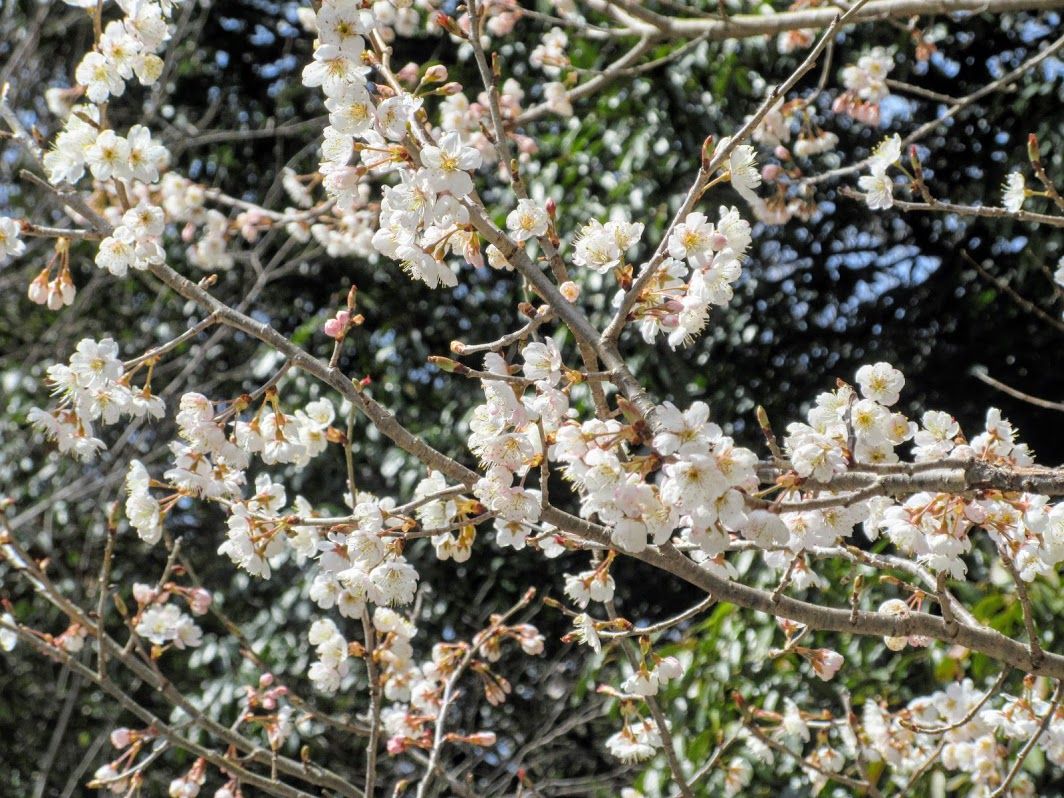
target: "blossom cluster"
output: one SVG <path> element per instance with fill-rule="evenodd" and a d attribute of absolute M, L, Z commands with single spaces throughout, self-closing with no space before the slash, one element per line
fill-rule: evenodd
<path fill-rule="evenodd" d="M 318 37 L 313 62 L 303 70 L 303 84 L 322 89 L 331 121 L 325 130 L 319 169 L 324 187 L 341 213 L 359 219 L 351 233 L 361 229 L 372 235 L 373 250 L 399 263 L 410 275 L 432 287 L 457 285 L 457 277 L 444 259 L 448 252 L 460 255 L 475 266 L 483 263 L 475 239 L 468 231 L 468 211 L 461 201 L 474 189 L 471 173 L 476 171 L 484 160 L 481 151 L 464 143 L 458 129 L 446 130 L 437 141 L 423 141 L 418 156 L 420 167 L 410 168 L 410 155 L 404 144 L 424 98 L 403 90 L 387 90 L 369 83 L 361 57 L 366 47 L 365 37 L 381 26 L 374 13 L 353 0 L 327 0 L 317 12 L 314 25 Z M 378 177 L 398 173 L 400 184 L 384 186 L 376 232 L 367 226 L 375 220 L 358 213 L 365 203 L 363 177 L 368 174 Z M 422 83 L 431 82 L 438 75 L 426 75 Z"/>
<path fill-rule="evenodd" d="M 858 59 L 858 61 L 843 68 L 841 75 L 845 91 L 836 98 L 833 104 L 833 110 L 837 113 L 844 113 L 861 122 L 873 127 L 878 126 L 880 117 L 880 104 L 890 93 L 886 81 L 894 66 L 894 53 L 886 48 L 876 47 Z"/>
<path fill-rule="evenodd" d="M 168 0 L 157 2 L 153 0 L 118 0 L 118 4 L 124 15 L 122 19 L 108 22 L 93 49 L 82 58 L 75 71 L 75 78 L 86 90 L 86 95 L 93 103 L 100 104 L 125 93 L 126 82 L 135 76 L 142 85 L 152 85 L 158 80 L 163 70 L 163 61 L 157 54 L 171 35 L 169 22 L 176 4 Z"/>
<path fill-rule="evenodd" d="M 651 344 L 659 334 L 665 334 L 671 348 L 692 342 L 705 328 L 712 306 L 727 306 L 733 295 L 733 285 L 741 275 L 741 265 L 752 240 L 749 225 L 735 209 L 720 206 L 718 222 L 712 223 L 704 213 L 692 212 L 673 228 L 667 243 L 668 255 L 641 296 L 633 312 L 644 340 Z M 622 301 L 623 294 L 617 294 L 614 303 Z"/>
<path fill-rule="evenodd" d="M 181 610 L 179 606 L 168 600 L 176 593 L 184 595 L 193 614 L 202 615 L 206 613 L 211 603 L 211 595 L 202 589 L 184 589 L 171 585 L 160 591 L 146 584 L 137 583 L 133 587 L 133 596 L 139 607 L 134 622 L 134 629 L 138 635 L 157 647 L 171 646 L 177 649 L 196 648 L 202 643 L 202 630 L 196 625 L 191 616 Z"/>
<path fill-rule="evenodd" d="M 895 134 L 883 140 L 874 150 L 868 161 L 870 174 L 861 176 L 858 181 L 859 187 L 866 192 L 865 201 L 869 208 L 875 210 L 893 208 L 893 179 L 888 173 L 888 169 L 896 164 L 901 156 L 901 140 L 899 134 Z"/>
<path fill-rule="evenodd" d="M 126 475 L 125 517 L 143 543 L 158 544 L 172 508 L 191 499 L 211 501 L 227 514 L 220 554 L 251 576 L 267 579 L 288 560 L 299 566 L 306 594 L 320 609 L 363 624 L 364 644 L 349 640 L 335 619 L 320 616 L 307 631 L 316 657 L 307 674 L 316 691 L 336 694 L 360 659 L 388 703 L 380 715 L 390 754 L 437 746 L 457 678 L 470 673 L 491 705 L 504 702 L 512 687 L 494 668 L 507 648 L 538 656 L 547 642 L 534 626 L 496 615 L 470 642 L 437 642 L 419 659 L 416 618 L 395 609 L 414 605 L 421 576 L 408 557 L 408 541 L 427 536 L 438 559 L 463 563 L 473 556 L 478 525 L 491 521 L 497 546 L 555 556 L 571 549 L 596 549 L 589 567 L 563 577 L 576 639 L 601 654 L 603 641 L 626 623 L 613 617 L 614 562 L 619 552 L 639 556 L 666 543 L 717 578 L 736 578 L 730 552 L 752 549 L 769 570 L 783 572 L 777 593 L 826 586 L 810 559 L 863 531 L 934 573 L 963 581 L 978 528 L 1022 581 L 1053 575 L 1064 558 L 1064 506 L 1025 492 L 915 492 L 901 500 L 836 490 L 830 483 L 849 472 L 873 482 L 901 460 L 898 448 L 911 443 L 911 467 L 946 460 L 1026 468 L 1034 459 L 1000 412 L 991 409 L 982 432 L 967 440 L 950 414 L 928 410 L 917 423 L 896 409 L 906 380 L 890 363 L 865 364 L 849 383 L 818 396 L 803 421 L 789 424 L 781 451 L 765 422 L 779 481 L 763 492 L 758 457 L 711 421 L 708 404 L 662 402 L 639 414 L 621 401 L 587 416 L 573 393 L 617 381 L 617 372 L 584 373 L 567 365 L 559 341 L 536 327 L 514 346 L 490 347 L 477 376 L 485 399 L 471 413 L 467 443 L 482 469 L 460 486 L 433 469 L 417 485 L 410 505 L 356 490 L 351 467 L 341 517 L 328 517 L 300 495 L 290 503 L 284 479 L 347 438 L 332 426 L 337 412 L 329 398 L 310 399 L 290 413 L 282 405 L 279 379 L 228 403 L 187 391 L 174 414 L 177 432 L 161 481 L 134 459 Z M 315 239 L 332 256 L 387 257 L 430 288 L 457 286 L 457 265 L 511 267 L 500 247 L 481 248 L 477 178 L 483 169 L 513 170 L 481 123 L 488 111 L 501 113 L 519 159 L 534 153 L 535 143 L 518 130 L 525 93 L 513 79 L 471 101 L 443 66 L 379 69 L 380 43 L 416 28 L 421 18 L 410 2 L 327 1 L 298 15 L 317 39 L 302 85 L 321 89 L 328 114 L 316 176 L 284 169 L 280 183 L 293 205 L 280 214 L 228 197 L 235 219 L 207 205 L 222 195 L 169 170 L 169 152 L 140 124 L 121 134 L 110 128 L 102 105 L 121 95 L 134 75 L 147 86 L 159 78 L 173 7 L 169 1 L 120 0 L 123 19 L 108 22 L 74 74 L 89 104 L 73 105 L 43 162 L 52 184 L 72 187 L 91 175 L 95 206 L 108 226 L 94 263 L 117 278 L 133 270 L 165 270 L 165 235 L 185 243 L 190 265 L 223 272 L 238 262 L 228 243 L 235 233 L 250 243 L 277 225 L 298 243 Z M 717 221 L 694 209 L 671 226 L 657 256 L 638 272 L 628 258 L 641 246 L 645 223 L 616 212 L 585 224 L 566 250 L 558 234 L 556 204 L 519 195 L 504 224 L 510 241 L 529 250 L 559 248 L 573 265 L 631 288 L 633 278 L 647 277 L 629 314 L 649 344 L 662 334 L 674 350 L 703 333 L 712 307 L 729 304 L 752 241 L 750 225 L 734 207 L 720 206 Z M 895 711 L 866 700 L 860 724 L 801 711 L 794 700 L 758 716 L 820 787 L 852 761 L 884 761 L 899 781 L 917 770 L 942 741 L 942 765 L 982 786 L 1000 783 L 1005 763 L 1000 740 L 1031 739 L 1050 707 L 1028 684 L 1022 695 L 984 704 L 968 680 Z M 47 370 L 60 404 L 28 415 L 64 451 L 86 459 L 104 448 L 92 424 L 164 416 L 164 402 L 150 391 L 155 354 L 123 364 L 115 341 L 83 339 L 69 362 Z M 753 135 L 782 162 L 758 170 L 753 146 L 720 140 L 721 174 L 762 221 L 779 222 L 809 213 L 810 202 L 785 193 L 764 200 L 755 191 L 808 158 L 831 153 L 839 139 L 816 125 L 808 106 L 781 102 L 767 112 Z M 619 686 L 622 726 L 604 745 L 623 763 L 644 762 L 664 748 L 668 727 L 639 710 L 686 672 L 680 658 L 655 654 L 645 638 Z M 134 586 L 133 631 L 158 654 L 200 646 L 204 634 L 193 618 L 208 611 L 210 593 L 170 583 Z M 876 126 L 894 54 L 878 47 L 841 73 L 845 89 L 832 108 Z M 246 694 L 243 721 L 259 716 L 275 753 L 292 732 L 291 709 L 279 704 L 286 691 L 265 674 Z M 877 147 L 860 182 L 870 208 L 891 208 L 902 139 L 895 134 Z M 613 551 L 550 526 L 552 473 L 568 481 L 581 519 L 606 529 Z M 60 275 L 46 268 L 30 286 L 31 298 L 56 307 L 73 302 L 66 238 L 59 237 Z M 530 53 L 531 65 L 553 79 L 569 74 L 568 33 L 554 27 Z M 119 729 L 111 741 L 133 754 L 97 770 L 96 779 L 117 793 L 139 786 L 120 772 L 153 733 Z M 748 759 L 771 763 L 776 754 L 751 729 L 745 757 L 725 767 L 725 795 L 740 794 L 754 773 Z M 789 634 L 785 652 L 805 659 L 817 677 L 829 681 L 845 663 L 841 653 L 796 645 L 801 633 Z M 172 797 L 195 798 L 205 781 L 205 760 L 199 759 L 168 788 Z M 489 4 L 485 31 L 501 36 L 521 18 L 516 3 Z M 879 603 L 879 615 L 905 619 L 929 597 L 918 592 Z M 24 253 L 19 223 L 0 217 L 0 260 Z M 1064 722 L 1055 716 L 1041 744 L 1049 760 L 1064 765 Z M 571 115 L 570 95 L 561 80 L 538 88 L 552 112 Z M 429 22 L 464 43 L 475 35 L 468 14 Z M 89 632 L 76 623 L 50 641 L 70 654 L 79 652 Z M 323 325 L 339 352 L 353 319 L 348 308 Z M 1018 211 L 1027 193 L 1017 172 L 1006 184 L 1005 206 Z M 778 39 L 783 52 L 811 45 L 813 31 L 797 29 Z M 885 637 L 888 650 L 928 644 L 927 637 Z M 491 731 L 447 737 L 477 746 L 495 743 Z M 0 649 L 14 646 L 13 617 L 4 613 Z M 581 296 L 577 283 L 559 280 L 561 296 L 573 303 Z M 233 779 L 215 793 L 221 798 L 240 794 Z M 428 123 L 428 103 L 438 104 L 439 126 Z M 372 201 L 369 180 L 381 182 L 380 203 Z M 557 0 L 557 13 L 570 17 L 569 3 Z M 628 307 L 623 289 L 613 306 Z M 145 369 L 143 388 L 131 383 Z"/>
<path fill-rule="evenodd" d="M 865 701 L 858 717 L 832 717 L 824 711 L 805 712 L 790 698 L 784 699 L 782 712 L 761 711 L 761 717 L 774 725 L 760 727 L 757 733 L 748 731 L 743 736 L 745 752 L 730 763 L 724 774 L 725 795 L 740 795 L 752 776 L 753 766 L 771 767 L 782 774 L 798 768 L 810 779 L 815 793 L 835 774 L 845 775 L 850 765 L 858 763 L 878 763 L 887 770 L 887 778 L 900 788 L 932 761 L 958 779 L 956 783 L 969 798 L 987 798 L 1004 780 L 1010 764 L 1010 743 L 1019 746 L 1032 739 L 1049 761 L 1059 766 L 1064 762 L 1064 717 L 1034 689 L 1033 680 L 1027 680 L 1020 695 L 984 693 L 967 677 L 929 695 L 917 697 L 895 711 L 874 700 Z M 1022 771 L 1013 776 L 1010 795 L 1035 795 L 1031 777 Z M 764 742 L 766 736 L 792 753 L 785 756 Z M 1051 712 L 1045 731 L 1039 735 L 1038 728 Z"/>
<path fill-rule="evenodd" d="M 118 347 L 113 339 L 107 338 L 97 341 L 87 338 L 80 341 L 68 364 L 54 364 L 47 369 L 48 380 L 60 402 L 58 406 L 48 411 L 38 408 L 31 409 L 28 415 L 29 420 L 55 442 L 62 453 L 71 453 L 80 459 L 90 459 L 106 446 L 94 433 L 93 422 L 98 421 L 106 425 L 116 424 L 123 418 L 162 417 L 165 409 L 162 399 L 152 393 L 150 386 L 150 374 L 144 386 L 138 388 L 131 385 L 131 378 L 136 370 L 128 371 L 118 356 Z"/>
<path fill-rule="evenodd" d="M 491 625 L 475 637 L 472 643 L 437 643 L 432 648 L 430 657 L 419 663 L 414 661 L 411 643 L 416 630 L 408 619 L 386 608 L 378 608 L 373 615 L 373 624 L 379 639 L 377 651 L 383 670 L 384 695 L 393 703 L 382 711 L 382 724 L 388 736 L 387 749 L 393 756 L 413 747 L 431 747 L 431 729 L 441 721 L 450 682 L 467 667 L 477 676 L 483 696 L 493 706 L 503 703 L 512 689 L 509 681 L 493 670 L 492 665 L 502 657 L 504 642 L 515 643 L 524 654 L 534 656 L 543 653 L 545 638 L 530 624 L 504 625 L 497 616 L 493 616 Z M 477 732 L 456 738 L 469 745 L 488 746 L 495 744 L 495 735 L 490 732 Z"/>
<path fill-rule="evenodd" d="M 393 505 L 392 499 L 380 500 L 367 494 L 360 494 L 354 507 L 353 528 L 349 531 L 329 531 L 317 543 L 317 554 L 320 571 L 315 577 L 310 592 L 311 597 L 323 610 L 336 605 L 342 615 L 360 618 L 368 602 L 379 605 L 406 605 L 414 600 L 418 577 L 417 572 L 401 553 L 401 545 L 389 545 L 384 535 L 398 526 L 388 511 Z"/>

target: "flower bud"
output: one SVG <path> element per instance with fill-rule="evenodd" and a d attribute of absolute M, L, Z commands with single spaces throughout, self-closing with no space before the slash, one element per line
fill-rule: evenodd
<path fill-rule="evenodd" d="M 1028 154 L 1029 160 L 1033 163 L 1040 161 L 1040 151 L 1038 139 L 1036 134 L 1030 133 L 1028 139 Z"/>
<path fill-rule="evenodd" d="M 141 605 L 148 604 L 155 598 L 156 594 L 153 588 L 147 584 L 139 583 L 135 583 L 133 587 L 133 596 L 136 602 Z"/>
<path fill-rule="evenodd" d="M 416 81 L 419 69 L 418 65 L 414 62 L 410 62 L 405 65 L 396 73 L 396 77 L 400 82 L 409 84 Z"/>
<path fill-rule="evenodd" d="M 428 68 L 425 73 L 423 80 L 427 83 L 442 83 L 448 80 L 448 69 L 442 64 L 437 64 Z"/>
<path fill-rule="evenodd" d="M 193 615 L 203 615 L 207 613 L 212 603 L 212 596 L 208 590 L 201 588 L 194 588 L 189 595 L 189 599 L 190 609 Z"/>
<path fill-rule="evenodd" d="M 44 304 L 48 301 L 49 285 L 49 269 L 45 268 L 39 273 L 29 285 L 27 294 L 29 299 L 36 304 Z"/>
<path fill-rule="evenodd" d="M 579 298 L 581 291 L 580 286 L 572 281 L 566 281 L 560 285 L 559 290 L 563 297 L 570 302 L 574 302 Z"/>

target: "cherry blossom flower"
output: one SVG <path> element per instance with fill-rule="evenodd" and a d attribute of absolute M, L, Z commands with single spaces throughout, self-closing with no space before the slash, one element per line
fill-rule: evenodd
<path fill-rule="evenodd" d="M 871 210 L 884 210 L 893 207 L 893 179 L 883 171 L 874 172 L 870 175 L 864 175 L 859 178 L 858 185 L 865 193 L 866 203 Z"/>
<path fill-rule="evenodd" d="M 1006 209 L 1014 213 L 1020 211 L 1025 201 L 1027 193 L 1023 174 L 1017 171 L 1009 172 L 1003 185 L 1003 204 Z"/>
<path fill-rule="evenodd" d="M 905 382 L 903 374 L 888 363 L 880 362 L 873 365 L 865 365 L 859 368 L 856 374 L 856 379 L 864 396 L 873 401 L 889 407 L 899 400 L 901 391 Z"/>
<path fill-rule="evenodd" d="M 93 103 L 102 103 L 112 96 L 121 96 L 125 89 L 125 83 L 117 65 L 100 53 L 96 52 L 89 52 L 82 60 L 75 71 L 75 79 L 86 88 L 86 94 Z"/>
<path fill-rule="evenodd" d="M 17 221 L 9 217 L 0 217 L 0 263 L 4 263 L 5 259 L 19 257 L 25 250 L 25 244 L 20 239 L 21 230 Z"/>
<path fill-rule="evenodd" d="M 482 157 L 479 151 L 463 144 L 458 133 L 452 131 L 444 135 L 437 145 L 426 146 L 421 153 L 422 162 L 428 170 L 428 180 L 433 189 L 440 192 L 447 191 L 457 197 L 464 197 L 473 191 L 473 181 L 468 172 L 478 169 L 481 164 Z"/>
<path fill-rule="evenodd" d="M 546 233 L 549 220 L 546 211 L 534 201 L 529 199 L 520 199 L 515 209 L 509 213 L 506 219 L 507 228 L 512 231 L 514 240 L 519 242 L 542 236 Z"/>

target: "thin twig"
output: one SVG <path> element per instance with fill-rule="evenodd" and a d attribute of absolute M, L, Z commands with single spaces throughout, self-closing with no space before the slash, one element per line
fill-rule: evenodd
<path fill-rule="evenodd" d="M 987 798 L 1001 798 L 1006 795 L 1011 784 L 1018 774 L 1024 762 L 1031 751 L 1045 732 L 1056 713 L 1064 694 L 1064 681 L 1058 681 L 1051 703 L 1036 732 L 1020 751 L 1015 762 L 1003 781 Z"/>
<path fill-rule="evenodd" d="M 1064 412 L 1064 402 L 1056 402 L 1033 396 L 1010 386 L 990 376 L 986 369 L 980 366 L 973 366 L 970 370 L 971 374 L 982 382 L 1020 400 L 1041 408 Z"/>

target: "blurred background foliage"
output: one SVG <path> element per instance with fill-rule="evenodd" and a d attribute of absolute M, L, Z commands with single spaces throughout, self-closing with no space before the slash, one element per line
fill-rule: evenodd
<path fill-rule="evenodd" d="M 622 344 L 634 370 L 655 396 L 682 404 L 705 399 L 717 420 L 744 444 L 760 447 L 752 411 L 764 404 L 779 433 L 821 392 L 865 362 L 888 360 L 906 372 L 905 407 L 947 409 L 974 433 L 990 405 L 1002 407 L 1046 464 L 1064 460 L 1064 427 L 1055 415 L 995 392 L 969 374 L 975 365 L 1031 394 L 1058 400 L 1064 393 L 1058 358 L 1061 331 L 1028 312 L 965 263 L 963 250 L 1056 319 L 1061 299 L 1047 276 L 1064 250 L 1060 234 L 1006 221 L 871 211 L 836 191 L 852 178 L 816 185 L 811 219 L 755 229 L 755 243 L 730 308 L 715 311 L 704 337 L 677 353 L 629 335 Z M 90 245 L 75 245 L 73 265 L 80 295 L 74 306 L 54 314 L 26 300 L 26 285 L 48 260 L 46 245 L 36 241 L 27 256 L 0 272 L 0 485 L 17 533 L 72 596 L 94 604 L 109 503 L 121 499 L 123 465 L 132 455 L 161 470 L 170 424 L 127 429 L 97 464 L 64 461 L 25 430 L 27 409 L 47 402 L 43 368 L 68 356 L 79 338 L 113 336 L 129 358 L 200 320 L 197 309 L 135 275 L 121 282 L 94 269 Z M 330 257 L 314 244 L 293 247 L 271 232 L 255 251 L 274 266 L 259 283 L 247 243 L 213 290 L 236 303 L 254 286 L 253 313 L 321 356 L 329 350 L 320 326 L 356 284 L 365 325 L 353 335 L 340 365 L 435 446 L 466 461 L 464 418 L 477 401 L 477 386 L 426 367 L 426 356 L 447 353 L 450 340 L 487 341 L 518 327 L 515 305 L 526 296 L 513 275 L 463 267 L 459 289 L 433 292 L 388 263 Z M 108 110 L 118 130 L 145 119 L 170 148 L 176 170 L 234 196 L 283 210 L 280 169 L 313 172 L 325 112 L 319 94 L 299 84 L 313 39 L 300 29 L 293 2 L 228 0 L 183 5 L 163 93 L 133 87 Z M 556 198 L 563 233 L 619 208 L 646 225 L 640 257 L 649 254 L 696 171 L 703 140 L 732 132 L 803 54 L 780 55 L 770 40 L 699 44 L 682 57 L 579 103 L 572 119 L 546 118 L 525 130 L 539 145 L 524 170 L 535 191 Z M 787 695 L 803 706 L 842 712 L 844 691 L 858 704 L 876 694 L 895 706 L 966 673 L 980 682 L 994 675 L 994 664 L 938 648 L 889 655 L 878 640 L 823 639 L 848 660 L 835 682 L 820 684 L 797 658 L 765 658 L 783 640 L 771 619 L 719 605 L 657 650 L 683 656 L 688 673 L 667 695 L 678 743 L 692 763 L 703 763 L 739 717 L 731 693 L 771 710 Z M 560 640 L 569 622 L 540 605 L 531 619 L 549 638 L 544 658 L 509 657 L 498 669 L 516 685 L 510 702 L 488 714 L 482 701 L 465 702 L 455 728 L 492 727 L 501 741 L 489 754 L 452 751 L 455 766 L 478 795 L 513 793 L 519 770 L 546 795 L 615 795 L 636 777 L 648 795 L 670 794 L 659 761 L 640 776 L 607 757 L 600 743 L 618 727 L 617 709 L 594 687 L 617 682 L 618 651 L 594 660 Z M 839 154 L 807 164 L 808 174 L 858 160 L 891 131 L 906 132 L 942 111 L 938 103 L 900 93 L 893 96 L 878 130 L 826 112 L 839 88 L 838 69 L 875 45 L 898 48 L 894 79 L 960 98 L 1022 62 L 1061 28 L 1052 12 L 942 20 L 935 56 L 917 61 L 905 26 L 861 25 L 838 38 L 817 120 L 840 137 Z M 127 722 L 106 699 L 61 668 L 20 649 L 0 660 L 0 796 L 85 795 L 84 781 L 109 757 L 108 730 Z M 935 197 L 995 204 L 1004 174 L 1024 165 L 1027 134 L 1038 133 L 1050 175 L 1064 176 L 1061 61 L 1052 58 L 1010 90 L 991 94 L 920 143 L 925 173 Z M 320 612 L 304 598 L 307 585 L 292 564 L 268 582 L 251 581 L 215 554 L 224 520 L 214 509 L 190 503 L 171 516 L 168 532 L 181 539 L 188 562 L 276 674 L 308 697 L 306 629 Z M 563 573 L 585 567 L 586 554 L 545 562 L 534 554 L 499 550 L 482 531 L 470 563 L 437 562 L 425 540 L 410 547 L 424 584 L 419 603 L 422 653 L 437 639 L 467 638 L 530 585 L 558 597 Z M 46 139 L 57 129 L 42 88 L 67 85 L 93 34 L 85 13 L 63 5 L 7 0 L 0 13 L 0 83 L 11 81 L 10 102 Z M 276 364 L 242 335 L 217 329 L 156 370 L 172 409 L 184 389 L 229 399 L 264 382 Z M 169 654 L 164 669 L 206 711 L 231 723 L 242 686 L 259 675 L 215 618 L 200 651 Z M 634 622 L 660 620 L 693 604 L 699 596 L 621 559 L 616 566 L 619 611 Z M 356 427 L 359 484 L 366 490 L 407 497 L 424 470 L 361 424 Z M 0 138 L 0 212 L 46 222 L 61 219 L 52 203 L 18 176 L 30 163 Z M 976 551 L 964 597 L 980 619 L 1009 634 L 1022 629 L 1018 605 L 997 595 L 994 574 Z M 528 17 L 500 47 L 504 74 L 522 82 L 528 106 L 541 95 L 542 76 L 526 62 L 547 25 Z M 445 62 L 471 98 L 478 92 L 470 65 L 451 41 L 427 36 L 397 43 L 394 64 Z M 333 450 L 285 484 L 323 508 L 339 506 L 344 485 L 342 454 Z M 118 586 L 157 579 L 165 555 L 141 547 L 126 528 L 111 581 Z M 361 741 L 311 724 L 313 757 L 346 773 L 361 773 Z M 2 570 L 2 593 L 22 620 L 58 634 L 65 622 Z M 846 606 L 854 573 L 845 563 L 822 563 L 817 570 L 832 583 L 814 600 Z M 762 767 L 745 795 L 803 796 L 809 788 Z M 1058 635 L 1064 603 L 1055 585 L 1036 586 L 1041 625 Z M 343 715 L 364 711 L 363 673 L 348 688 L 316 705 Z M 576 67 L 601 67 L 616 48 L 574 38 L 570 54 Z M 588 279 L 583 300 L 603 321 L 616 287 Z M 294 376 L 281 393 L 290 408 L 317 394 L 318 388 Z M 189 761 L 171 753 L 159 764 L 153 795 Z M 704 204 L 712 217 L 718 204 L 746 206 L 726 187 L 714 189 Z M 742 557 L 743 578 L 768 584 L 773 574 Z M 177 241 L 167 253 L 176 267 L 192 275 Z M 398 761 L 386 764 L 392 779 L 418 772 Z M 502 215 L 508 196 L 498 189 L 485 194 Z M 165 713 L 150 691 L 135 688 L 137 698 Z M 925 779 L 913 794 L 927 794 L 941 780 Z M 1041 795 L 1060 792 L 1046 771 Z M 699 789 L 718 795 L 719 773 Z M 807 93 L 818 80 L 819 67 L 800 84 Z"/>

